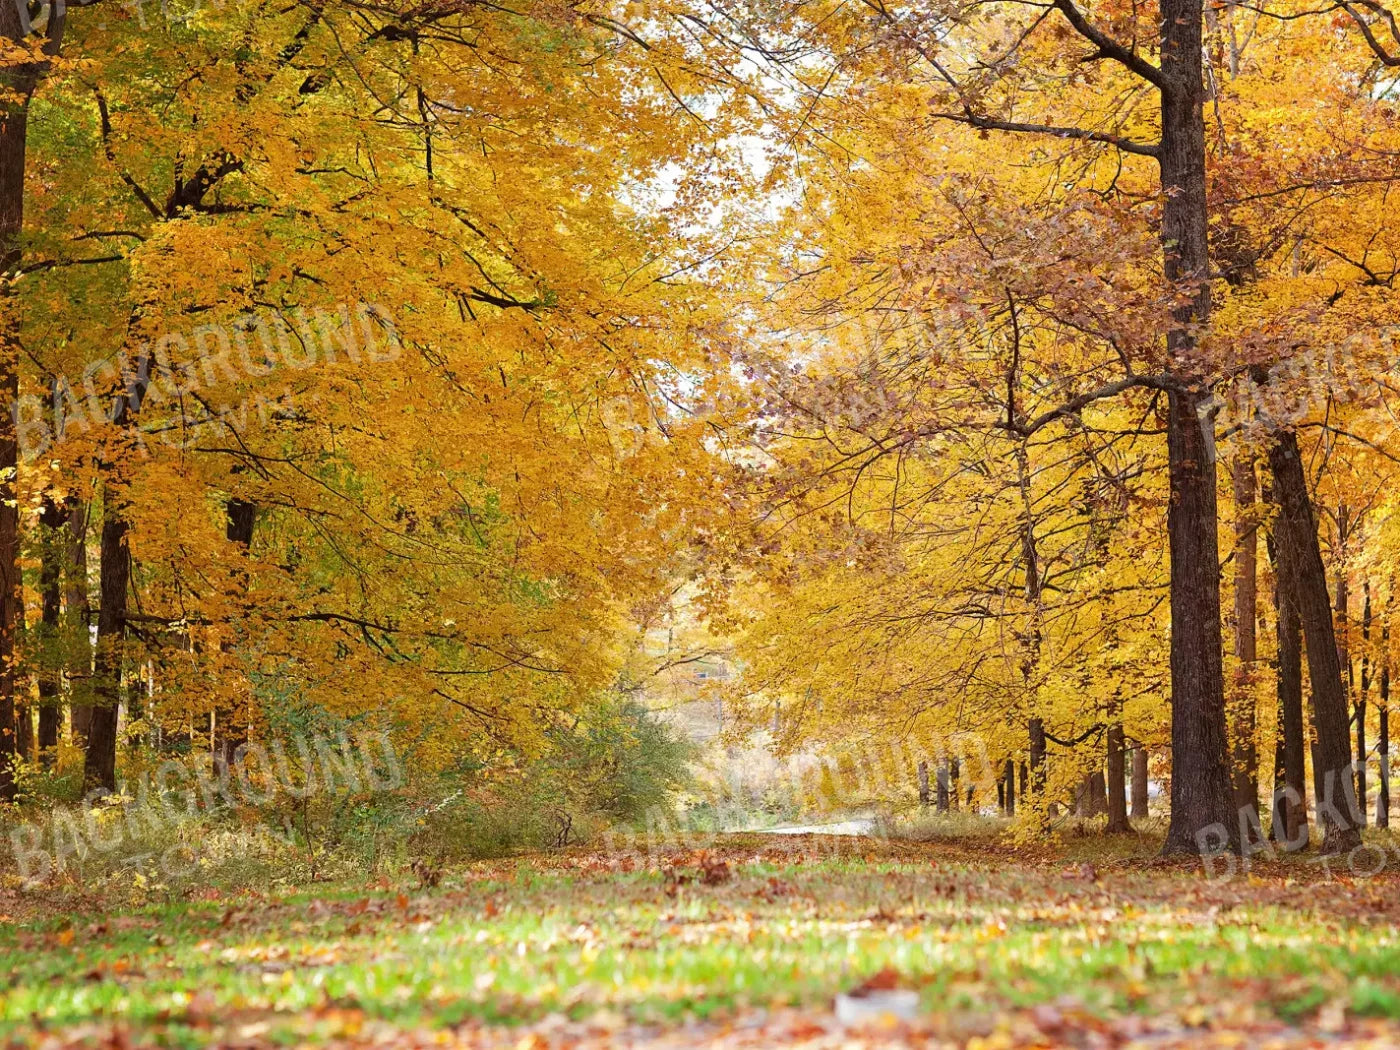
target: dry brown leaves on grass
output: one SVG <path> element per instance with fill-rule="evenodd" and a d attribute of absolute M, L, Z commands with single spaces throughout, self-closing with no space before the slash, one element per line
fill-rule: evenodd
<path fill-rule="evenodd" d="M 665 1028 L 629 1025 L 620 1016 L 604 1014 L 582 1023 L 555 1016 L 525 1028 L 469 1023 L 442 1030 L 402 1029 L 331 1004 L 299 1017 L 295 1029 L 282 1028 L 278 1017 L 218 1020 L 195 997 L 189 1021 L 207 1029 L 204 1045 L 221 1050 L 284 1050 L 288 1046 L 313 1044 L 324 1050 L 602 1050 L 699 1050 L 756 1050 L 778 1046 L 790 1050 L 903 1050 L 909 1048 L 972 1050 L 1193 1050 L 1240 1050 L 1391 1050 L 1400 1044 L 1400 1024 L 1371 1020 L 1292 1027 L 1274 1023 L 1243 1027 L 1193 1026 L 1175 1018 L 1102 1020 L 1070 1003 L 1042 1006 L 993 1019 L 978 1015 L 947 1014 L 917 1025 L 876 1024 L 854 1028 L 843 1027 L 828 1012 L 789 1010 L 750 1013 L 721 1023 L 691 1022 Z M 25 1050 L 142 1050 L 155 1044 L 139 1040 L 122 1027 L 100 1024 L 37 1037 Z"/>
<path fill-rule="evenodd" d="M 682 885 L 692 884 L 711 887 L 729 882 L 733 875 L 729 862 L 707 850 L 700 850 L 685 858 L 672 859 L 663 869 L 667 894 L 674 896 Z"/>
<path fill-rule="evenodd" d="M 244 894 L 169 908 L 166 927 L 149 915 L 89 914 L 15 930 L 9 937 L 11 1023 L 46 1014 L 58 1023 L 32 1025 L 17 1045 L 55 1050 L 184 1044 L 262 1050 L 285 1046 L 498 1048 L 879 1047 L 1400 1047 L 1400 969 L 1393 931 L 1400 913 L 1400 884 L 1391 873 L 1370 881 L 1329 880 L 1307 865 L 1216 883 L 1185 866 L 1138 866 L 1059 855 L 1052 864 L 1016 862 L 989 851 L 880 842 L 840 844 L 752 839 L 702 850 L 679 848 L 653 854 L 584 851 L 452 868 L 438 888 L 413 890 L 409 883 L 339 887 L 339 894 Z M 920 992 L 923 1027 L 846 1031 L 832 1014 L 832 996 L 862 988 Z M 164 1007 L 172 987 L 217 992 L 176 1001 L 173 1012 L 118 1028 L 111 1023 L 141 996 Z M 421 981 L 410 1003 L 395 994 Z"/>

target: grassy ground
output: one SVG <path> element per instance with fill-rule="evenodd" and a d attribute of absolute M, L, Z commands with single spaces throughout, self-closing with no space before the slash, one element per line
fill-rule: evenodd
<path fill-rule="evenodd" d="M 111 913 L 96 900 L 65 915 L 44 914 L 41 898 L 9 894 L 0 928 L 0 1022 L 11 1044 L 87 1045 L 441 1044 L 529 1047 L 588 1045 L 854 1045 L 831 1018 L 831 997 L 883 969 L 919 994 L 925 1017 L 916 1036 L 981 1046 L 1139 1045 L 1397 1045 L 1400 1041 L 1400 881 L 1386 873 L 1365 881 L 1325 876 L 1317 865 L 1299 861 L 1226 882 L 1207 882 L 1197 868 L 1146 864 L 1128 848 L 1018 854 L 992 841 L 910 844 L 753 836 L 732 840 L 708 855 L 677 848 L 649 855 L 574 853 L 453 869 L 431 890 L 411 878 L 369 887 L 329 884 L 266 895 L 251 892 Z M 886 1028 L 860 1037 L 873 1043 L 902 1043 L 915 1035 Z"/>

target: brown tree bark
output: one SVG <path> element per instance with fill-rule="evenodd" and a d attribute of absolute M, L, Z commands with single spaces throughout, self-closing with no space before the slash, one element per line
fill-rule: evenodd
<path fill-rule="evenodd" d="M 12 762 L 17 750 L 16 685 L 16 635 L 19 627 L 17 600 L 20 587 L 18 493 L 16 485 L 19 453 L 15 414 L 9 407 L 18 404 L 18 318 L 6 290 L 0 297 L 0 410 L 0 800 L 11 801 L 17 796 Z M 32 84 L 16 83 L 28 79 L 21 73 L 10 71 L 3 76 L 3 86 L 12 97 L 0 104 L 0 275 L 3 288 L 9 290 L 21 264 L 28 105 Z M 0 37 L 17 44 L 25 35 L 17 4 L 0 4 Z"/>
<path fill-rule="evenodd" d="M 127 593 L 130 581 L 130 561 L 127 540 L 128 526 L 114 502 L 117 494 L 109 487 L 105 495 L 100 552 L 98 629 L 94 673 L 94 700 L 86 746 L 85 788 L 116 789 L 116 754 Z"/>
<path fill-rule="evenodd" d="M 1203 0 L 1161 0 L 1161 139 L 1158 150 L 1162 192 L 1162 241 L 1165 278 L 1178 293 L 1167 338 L 1169 368 L 1175 382 L 1168 394 L 1169 546 L 1170 550 L 1172 762 L 1170 823 L 1163 847 L 1164 854 L 1202 852 L 1206 828 L 1221 830 L 1226 845 L 1239 849 L 1239 826 L 1233 810 L 1223 685 L 1214 441 L 1197 335 L 1208 325 L 1211 312 L 1202 53 Z"/>
<path fill-rule="evenodd" d="M 1087 802 L 1086 815 L 1091 816 L 1098 816 L 1107 813 L 1107 803 L 1105 778 L 1103 770 L 1099 768 L 1089 775 L 1086 781 Z"/>
<path fill-rule="evenodd" d="M 1162 853 L 1201 853 L 1207 829 L 1216 829 L 1230 847 L 1238 850 L 1239 824 L 1233 807 L 1224 700 L 1220 621 L 1219 556 L 1216 534 L 1215 470 L 1198 415 L 1205 410 L 1201 396 L 1175 390 L 1170 396 L 1168 436 L 1172 494 L 1168 510 L 1171 556 L 1172 777 L 1170 822 Z"/>
<path fill-rule="evenodd" d="M 0 391 L 0 541 L 0 800 L 14 800 L 16 789 L 11 761 L 16 745 L 15 703 L 17 690 L 16 637 L 19 627 L 20 554 L 18 472 L 20 454 L 15 407 L 19 401 L 18 316 L 9 299 L 23 256 L 22 240 L 24 211 L 28 108 L 35 88 L 47 68 L 47 59 L 58 53 L 62 41 L 66 8 L 60 4 L 51 4 L 44 33 L 42 53 L 23 63 L 12 57 L 2 77 L 5 99 L 0 102 Z M 21 3 L 0 4 L 0 38 L 20 48 L 27 47 L 32 30 Z"/>
<path fill-rule="evenodd" d="M 1135 820 L 1146 820 L 1149 814 L 1148 769 L 1148 755 L 1144 747 L 1140 744 L 1133 750 L 1132 773 L 1132 804 L 1131 817 Z"/>
<path fill-rule="evenodd" d="M 1037 717 L 1029 720 L 1029 793 L 1037 797 L 1043 796 L 1046 783 L 1046 764 L 1047 744 L 1043 720 Z"/>
<path fill-rule="evenodd" d="M 63 591 L 64 649 L 70 681 L 70 713 L 73 744 L 85 748 L 91 722 L 90 679 L 92 672 L 92 658 L 90 638 L 91 612 L 88 587 L 87 530 L 88 505 L 80 499 L 72 498 L 67 503 Z"/>
<path fill-rule="evenodd" d="M 1295 433 L 1280 430 L 1269 454 L 1275 498 L 1279 506 L 1276 533 L 1280 556 L 1280 573 L 1289 579 L 1305 637 L 1312 696 L 1312 717 L 1316 739 L 1314 751 L 1314 794 L 1323 831 L 1324 852 L 1345 852 L 1361 844 L 1354 780 L 1352 776 L 1348 712 L 1330 597 L 1308 490 Z"/>
<path fill-rule="evenodd" d="M 1302 630 L 1294 588 L 1293 570 L 1286 565 L 1274 522 L 1275 528 L 1266 534 L 1266 547 L 1273 569 L 1273 602 L 1276 645 L 1276 683 L 1277 713 L 1275 747 L 1275 781 L 1270 836 L 1285 849 L 1303 849 L 1309 844 L 1305 765 L 1307 750 L 1303 709 Z M 1265 481 L 1262 501 L 1276 506 L 1271 479 Z"/>
<path fill-rule="evenodd" d="M 218 758 L 226 769 L 233 767 L 238 748 L 247 742 L 251 712 L 247 710 L 240 713 L 233 705 L 227 710 L 220 712 L 219 724 L 222 744 Z M 226 538 L 237 547 L 240 553 L 245 553 L 251 545 L 256 515 L 256 504 L 237 498 L 230 498 L 226 505 Z M 232 651 L 231 642 L 225 649 Z"/>
<path fill-rule="evenodd" d="M 61 508 L 51 496 L 46 496 L 41 504 L 40 521 L 42 527 L 40 569 L 41 618 L 38 630 L 41 656 L 37 684 L 39 699 L 39 746 L 41 762 L 51 766 L 58 741 L 61 719 L 60 694 L 61 551 L 63 516 Z"/>
<path fill-rule="evenodd" d="M 1380 642 L 1378 697 L 1378 747 L 1379 775 L 1376 808 L 1376 828 L 1389 828 L 1390 778 L 1388 708 L 1390 689 L 1390 655 L 1389 651 L 1390 633 L 1390 612 L 1393 581 L 1387 592 L 1381 627 Z"/>
<path fill-rule="evenodd" d="M 930 805 L 932 800 L 927 760 L 920 760 L 917 764 L 918 799 L 921 806 L 926 807 Z"/>
<path fill-rule="evenodd" d="M 1306 752 L 1302 691 L 1302 628 L 1288 573 L 1276 557 L 1275 594 L 1277 649 L 1278 744 L 1275 753 L 1281 756 L 1281 787 L 1289 789 L 1293 800 L 1280 793 L 1275 806 L 1282 819 L 1281 825 L 1275 828 L 1274 839 L 1281 844 L 1294 843 L 1306 846 L 1308 825 L 1305 764 Z"/>
<path fill-rule="evenodd" d="M 1350 528 L 1348 506 L 1344 503 L 1339 506 L 1336 519 L 1337 523 L 1338 539 L 1336 554 L 1335 612 L 1334 627 L 1345 702 L 1353 705 L 1351 721 L 1356 721 L 1354 668 L 1350 657 L 1350 636 L 1349 583 L 1346 572 L 1346 549 Z M 1365 822 L 1365 794 L 1357 791 L 1358 823 L 1363 827 Z M 1358 785 L 1364 782 L 1364 775 L 1352 763 L 1358 777 Z"/>
<path fill-rule="evenodd" d="M 1106 830 L 1110 833 L 1124 833 L 1132 830 L 1128 817 L 1126 786 L 1126 749 L 1122 722 L 1113 722 L 1107 728 L 1107 805 L 1108 821 Z"/>
<path fill-rule="evenodd" d="M 120 505 L 120 491 L 109 474 L 103 498 L 103 517 L 100 542 L 99 593 L 96 652 L 94 662 L 94 703 L 86 749 L 85 787 L 116 790 L 115 764 L 123 666 L 128 593 L 131 582 L 131 563 L 128 545 L 128 526 Z M 117 394 L 111 419 L 119 430 L 133 424 L 149 388 L 150 358 L 145 352 L 137 360 L 133 375 L 124 378 L 128 385 Z"/>
<path fill-rule="evenodd" d="M 1233 716 L 1233 757 L 1234 799 L 1237 810 L 1249 807 L 1258 816 L 1258 768 L 1256 699 L 1253 687 L 1257 657 L 1257 531 L 1256 478 L 1252 459 L 1240 456 L 1232 464 L 1232 485 L 1235 505 L 1234 610 L 1234 654 L 1237 666 L 1230 697 L 1230 709 Z"/>
<path fill-rule="evenodd" d="M 1004 812 L 1007 817 L 1014 817 L 1016 810 L 1016 762 L 1009 757 L 1004 763 L 1003 777 L 1005 785 L 1004 794 Z"/>
<path fill-rule="evenodd" d="M 1363 582 L 1363 598 L 1362 631 L 1363 648 L 1360 664 L 1359 687 L 1355 694 L 1354 703 L 1356 750 L 1356 788 L 1361 823 L 1364 828 L 1366 820 L 1368 791 L 1367 774 L 1366 720 L 1370 683 L 1370 669 L 1369 644 L 1371 631 L 1372 611 L 1369 580 Z"/>

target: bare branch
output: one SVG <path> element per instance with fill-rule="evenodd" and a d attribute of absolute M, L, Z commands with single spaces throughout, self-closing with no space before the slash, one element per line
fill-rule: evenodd
<path fill-rule="evenodd" d="M 1095 402 L 1108 399 L 1135 387 L 1158 389 L 1169 389 L 1174 382 L 1169 375 L 1163 374 L 1155 376 L 1130 375 L 1081 394 L 1043 413 L 1024 424 L 1013 424 L 1007 428 L 1020 435 L 1028 437 L 1049 424 L 1059 419 L 1076 415 L 1082 409 Z"/>
<path fill-rule="evenodd" d="M 967 124 L 980 129 L 1039 134 L 1068 139 L 1105 143 L 1126 152 L 1156 158 L 1159 154 L 1159 145 L 1143 143 L 1110 133 L 1083 128 L 1004 121 L 985 117 L 969 111 L 962 114 L 943 112 L 933 114 L 936 118 L 945 119 Z"/>

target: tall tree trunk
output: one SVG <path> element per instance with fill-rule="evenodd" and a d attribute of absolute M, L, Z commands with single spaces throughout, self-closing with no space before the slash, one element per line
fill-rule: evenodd
<path fill-rule="evenodd" d="M 1391 603 L 1394 585 L 1392 581 L 1387 591 L 1380 636 L 1380 665 L 1378 689 L 1378 743 L 1379 777 L 1376 807 L 1376 827 L 1389 828 L 1389 806 L 1390 784 L 1388 705 L 1390 690 L 1390 655 L 1389 651 Z"/>
<path fill-rule="evenodd" d="M 15 747 L 16 635 L 19 628 L 20 554 L 18 472 L 20 456 L 16 412 L 11 409 L 19 404 L 19 370 L 18 315 L 10 298 L 22 259 L 28 107 L 37 83 L 47 68 L 47 60 L 60 51 L 66 17 L 64 4 L 50 3 L 41 54 L 24 63 L 12 57 L 0 79 L 6 95 L 0 103 L 0 401 L 7 409 L 0 412 L 0 801 L 12 801 L 17 793 L 11 762 Z M 0 38 L 16 46 L 12 51 L 28 47 L 31 30 L 23 3 L 0 4 Z"/>
<path fill-rule="evenodd" d="M 226 538 L 236 546 L 238 555 L 245 554 L 251 545 L 256 515 L 256 504 L 237 498 L 229 498 L 226 507 Z M 247 742 L 251 712 L 245 711 L 241 716 L 233 705 L 221 712 L 220 725 L 222 737 L 221 761 L 225 768 L 233 767 L 238 748 Z M 239 572 L 240 590 L 246 590 L 246 581 Z M 234 645 L 230 642 L 225 645 L 226 651 L 232 651 Z"/>
<path fill-rule="evenodd" d="M 931 804 L 931 793 L 927 760 L 920 760 L 917 765 L 918 798 L 921 806 L 926 807 Z"/>
<path fill-rule="evenodd" d="M 1107 811 L 1107 803 L 1105 777 L 1102 766 L 1090 774 L 1086 781 L 1087 799 L 1087 816 L 1093 816 L 1104 815 Z"/>
<path fill-rule="evenodd" d="M 66 6 L 50 3 L 41 51 L 25 63 L 12 57 L 2 76 L 5 98 L 0 103 L 0 402 L 7 408 L 0 412 L 0 801 L 14 800 L 16 788 L 10 760 L 15 747 L 16 633 L 19 627 L 20 554 L 18 473 L 20 454 L 15 407 L 19 402 L 19 367 L 18 316 L 10 298 L 23 256 L 22 242 L 24 209 L 28 108 L 35 88 L 48 67 L 48 60 L 60 51 L 66 18 Z M 24 3 L 0 4 L 0 38 L 17 46 L 12 51 L 28 48 L 31 29 Z"/>
<path fill-rule="evenodd" d="M 1338 541 L 1336 553 L 1335 613 L 1334 628 L 1345 703 L 1354 704 L 1355 692 L 1354 676 L 1350 653 L 1349 583 L 1346 572 L 1346 544 L 1349 531 L 1348 509 L 1345 503 L 1337 509 Z M 1365 795 L 1358 792 L 1358 824 L 1365 825 Z M 1356 720 L 1356 710 L 1353 705 L 1349 725 Z"/>
<path fill-rule="evenodd" d="M 1302 628 L 1291 584 L 1281 563 L 1276 557 L 1275 582 L 1276 627 L 1278 660 L 1277 683 L 1279 742 L 1275 753 L 1281 752 L 1282 787 L 1290 790 L 1287 795 L 1281 794 L 1275 808 L 1282 815 L 1282 825 L 1275 830 L 1274 839 L 1280 843 L 1307 844 L 1306 750 L 1302 690 Z"/>
<path fill-rule="evenodd" d="M 1175 390 L 1170 396 L 1169 438 L 1172 482 L 1168 515 L 1171 555 L 1171 602 L 1172 746 L 1171 817 L 1162 853 L 1198 853 L 1203 848 L 1197 837 L 1209 828 L 1223 829 L 1224 842 L 1238 849 L 1239 826 L 1233 807 L 1223 685 L 1218 575 L 1219 557 L 1216 535 L 1215 470 L 1198 415 L 1205 410 L 1201 396 Z"/>
<path fill-rule="evenodd" d="M 1037 814 L 1041 825 L 1041 830 L 1048 830 L 1048 824 L 1045 819 L 1047 811 L 1045 795 L 1047 770 L 1046 765 L 1047 743 L 1043 720 L 1038 717 L 1029 720 L 1029 778 L 1028 791 L 1022 795 L 1033 799 L 1033 813 Z"/>
<path fill-rule="evenodd" d="M 1354 782 L 1352 777 L 1348 713 L 1330 598 L 1314 519 L 1296 437 L 1292 431 L 1279 431 L 1269 453 L 1275 497 L 1279 508 L 1276 527 L 1281 577 L 1289 579 L 1305 637 L 1312 696 L 1312 717 L 1316 739 L 1314 751 L 1314 787 L 1325 852 L 1345 852 L 1361 844 Z"/>
<path fill-rule="evenodd" d="M 1005 782 L 1004 805 L 1005 815 L 1010 818 L 1015 816 L 1016 808 L 1016 764 L 1014 759 L 1009 758 L 1005 760 L 1003 776 Z"/>
<path fill-rule="evenodd" d="M 936 813 L 945 814 L 949 812 L 950 800 L 949 768 L 946 760 L 939 763 L 936 773 Z"/>
<path fill-rule="evenodd" d="M 1360 664 L 1360 682 L 1354 701 L 1356 729 L 1356 788 L 1362 826 L 1366 820 L 1368 791 L 1367 774 L 1366 717 L 1371 674 L 1369 648 L 1372 614 L 1369 580 L 1363 582 L 1363 599 L 1362 632 L 1363 646 Z"/>
<path fill-rule="evenodd" d="M 18 629 L 18 596 L 21 583 L 19 559 L 19 495 L 17 485 L 19 452 L 15 413 L 9 409 L 19 403 L 18 362 L 18 314 L 10 291 L 21 265 L 28 105 L 32 84 L 16 84 L 27 75 L 7 70 L 2 79 L 8 98 L 0 103 L 0 290 L 0 398 L 5 410 L 0 412 L 0 801 L 13 801 L 17 794 L 12 762 L 17 749 L 16 688 L 16 636 Z M 25 35 L 17 3 L 0 4 L 0 37 L 17 44 Z"/>
<path fill-rule="evenodd" d="M 1233 717 L 1234 765 L 1233 771 L 1236 809 L 1250 808 L 1258 815 L 1258 768 L 1256 700 L 1254 683 L 1257 655 L 1257 539 L 1256 478 L 1252 459 L 1241 455 L 1232 464 L 1232 484 L 1236 514 L 1235 522 L 1234 595 L 1234 654 L 1237 665 L 1230 702 Z"/>
<path fill-rule="evenodd" d="M 1168 396 L 1169 505 L 1167 523 L 1170 547 L 1172 764 L 1170 821 L 1163 853 L 1199 853 L 1204 846 L 1197 836 L 1209 828 L 1223 829 L 1226 843 L 1238 850 L 1239 828 L 1233 809 L 1223 685 L 1214 439 L 1198 349 L 1199 334 L 1209 323 L 1211 310 L 1202 68 L 1203 0 L 1161 0 L 1161 140 L 1158 152 L 1162 191 L 1161 237 L 1165 277 L 1178 294 L 1167 338 L 1169 369 L 1174 381 Z"/>
<path fill-rule="evenodd" d="M 14 715 L 15 756 L 27 763 L 33 762 L 35 757 L 34 712 L 29 701 L 27 675 L 20 673 L 23 658 L 17 657 L 17 665 L 14 672 L 15 684 Z M 16 649 L 18 653 L 27 653 L 32 647 L 32 642 L 27 637 L 29 630 L 23 599 L 22 586 L 16 593 L 15 625 L 16 629 Z"/>
<path fill-rule="evenodd" d="M 1277 719 L 1275 749 L 1275 792 L 1271 835 L 1279 845 L 1292 849 L 1305 848 L 1309 840 L 1305 766 L 1307 749 L 1303 709 L 1302 654 L 1302 630 L 1292 572 L 1285 563 L 1276 527 L 1266 535 L 1266 546 L 1273 568 L 1273 605 L 1275 614 Z M 1271 480 L 1264 484 L 1264 503 L 1277 505 Z"/>
<path fill-rule="evenodd" d="M 73 745 L 85 748 L 92 717 L 91 691 L 92 657 L 90 636 L 91 616 L 89 593 L 87 546 L 87 526 L 88 504 L 75 497 L 68 500 L 66 518 L 66 556 L 64 560 L 65 579 L 63 593 L 64 615 L 64 652 L 70 679 L 70 711 Z"/>
<path fill-rule="evenodd" d="M 51 496 L 45 496 L 41 505 L 40 522 L 42 527 L 40 577 L 41 607 L 38 681 L 39 709 L 39 745 L 41 761 L 51 767 L 58 741 L 61 718 L 60 701 L 61 550 L 63 517 L 62 510 Z"/>
<path fill-rule="evenodd" d="M 86 743 L 85 787 L 114 791 L 116 786 L 116 752 L 127 594 L 130 581 L 130 561 L 127 543 L 128 526 L 115 502 L 116 495 L 110 484 L 104 496 L 104 509 L 100 549 L 98 630 L 94 674 L 95 685 L 90 727 Z"/>
<path fill-rule="evenodd" d="M 1132 804 L 1131 817 L 1135 820 L 1146 820 L 1149 814 L 1148 767 L 1148 755 L 1144 747 L 1140 744 L 1133 750 L 1132 773 Z"/>
<path fill-rule="evenodd" d="M 1126 786 L 1126 764 L 1124 731 L 1120 720 L 1110 723 L 1107 732 L 1107 803 L 1108 821 L 1106 830 L 1110 833 L 1124 833 L 1132 830 L 1128 817 Z"/>
<path fill-rule="evenodd" d="M 103 517 L 100 545 L 98 630 L 94 665 L 95 699 L 86 751 L 85 786 L 115 790 L 115 765 L 128 595 L 131 583 L 131 560 L 128 545 L 129 527 L 120 504 L 121 492 L 109 473 L 103 496 Z M 143 350 L 115 399 L 111 421 L 119 431 L 134 425 L 149 387 L 151 367 L 150 352 Z"/>

